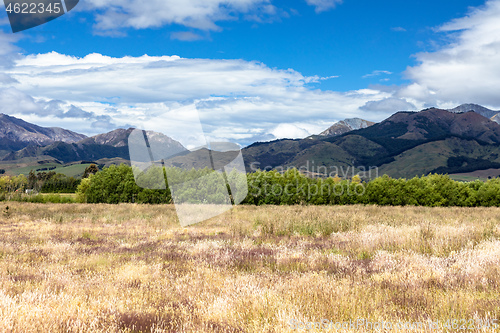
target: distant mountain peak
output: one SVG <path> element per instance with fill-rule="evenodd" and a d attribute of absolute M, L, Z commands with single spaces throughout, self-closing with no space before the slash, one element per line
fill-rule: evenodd
<path fill-rule="evenodd" d="M 129 156 L 128 138 L 134 128 L 118 129 L 91 137 L 58 127 L 42 127 L 8 115 L 0 114 L 0 160 L 7 161 L 26 159 L 32 161 L 36 161 L 40 159 L 53 159 L 65 163 L 85 160 L 92 161 L 104 158 L 120 158 L 128 160 Z M 154 142 L 161 150 L 170 155 L 188 151 L 181 143 L 161 133 L 146 131 L 150 143 Z"/>
<path fill-rule="evenodd" d="M 463 104 L 452 109 L 446 110 L 453 113 L 457 113 L 474 112 L 492 120 L 493 121 L 500 124 L 500 118 L 496 116 L 500 113 L 500 111 L 495 111 L 482 106 L 477 104 L 467 103 L 468 104 Z"/>
<path fill-rule="evenodd" d="M 96 135 L 78 142 L 79 145 L 84 145 L 93 144 L 111 146 L 118 148 L 119 147 L 127 147 L 129 135 L 136 129 L 132 128 L 127 128 L 129 129 L 120 128 L 107 133 Z M 148 136 L 149 140 L 153 140 L 158 142 L 167 149 L 173 149 L 176 153 L 181 152 L 187 150 L 181 143 L 162 133 L 151 131 L 145 131 Z"/>
<path fill-rule="evenodd" d="M 0 114 L 0 139 L 3 139 L 12 143 L 16 146 L 16 144 L 33 144 L 43 146 L 59 141 L 70 143 L 74 143 L 86 138 L 87 136 L 72 131 L 57 127 L 43 127 L 29 123 L 21 119 L 4 114 Z M 17 147 L 11 147 L 15 149 Z"/>
<path fill-rule="evenodd" d="M 324 137 L 329 137 L 338 136 L 354 130 L 363 129 L 361 128 L 366 128 L 375 124 L 376 123 L 359 118 L 350 118 L 342 120 L 336 123 L 326 130 L 318 135 Z"/>
<path fill-rule="evenodd" d="M 477 104 L 467 103 L 468 104 L 463 104 L 447 111 L 454 113 L 463 113 L 472 111 L 490 119 L 499 113 L 499 111 L 495 111 L 482 106 Z"/>
<path fill-rule="evenodd" d="M 480 105 L 472 103 L 464 103 L 466 104 L 462 104 L 452 109 L 448 110 L 448 111 L 456 113 L 461 113 L 470 111 L 483 110 L 493 111 L 489 109 Z"/>

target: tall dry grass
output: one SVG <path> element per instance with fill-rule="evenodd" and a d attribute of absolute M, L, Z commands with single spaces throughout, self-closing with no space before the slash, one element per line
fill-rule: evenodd
<path fill-rule="evenodd" d="M 373 321 L 402 322 L 445 321 L 449 319 L 487 320 L 500 318 L 500 208 L 346 207 L 241 207 L 204 223 L 187 228 L 178 226 L 173 206 L 121 205 L 72 205 L 7 203 L 0 205 L 0 332 L 291 332 L 290 321 L 315 322 L 325 319 L 340 323 L 361 318 Z"/>

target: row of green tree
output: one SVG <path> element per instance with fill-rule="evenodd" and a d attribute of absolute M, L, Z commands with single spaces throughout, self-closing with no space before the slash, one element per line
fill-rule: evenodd
<path fill-rule="evenodd" d="M 306 177 L 294 168 L 285 172 L 271 171 L 258 171 L 245 176 L 235 172 L 224 175 L 206 169 L 185 171 L 175 168 L 164 169 L 157 167 L 149 169 L 145 172 L 136 172 L 137 180 L 132 168 L 125 165 L 107 167 L 101 171 L 96 168 L 89 168 L 84 175 L 88 178 L 77 179 L 53 172 L 32 172 L 27 176 L 0 176 L 0 199 L 12 197 L 1 194 L 12 193 L 24 194 L 26 189 L 44 193 L 77 193 L 77 201 L 92 203 L 113 203 L 132 202 L 154 204 L 172 203 L 174 194 L 175 202 L 208 203 L 226 204 L 232 202 L 256 205 L 292 205 L 299 204 L 322 205 L 370 204 L 376 205 L 455 206 L 471 207 L 478 206 L 500 206 L 500 179 L 493 179 L 486 181 L 462 182 L 454 181 L 447 176 L 434 174 L 410 179 L 396 179 L 385 176 L 366 182 L 356 176 L 350 180 L 344 180 L 337 177 L 324 179 Z M 235 193 L 231 193 L 231 189 L 241 189 Z M 246 181 L 248 193 L 243 190 Z"/>
<path fill-rule="evenodd" d="M 29 172 L 28 176 L 21 174 L 17 176 L 0 176 L 0 195 L 5 198 L 7 194 L 20 193 L 25 193 L 26 189 L 30 193 L 75 193 L 81 182 L 80 178 L 71 177 L 51 170 L 53 168 L 43 168 L 36 171 L 32 170 Z M 99 166 L 92 164 L 85 169 L 82 179 L 85 179 L 91 175 L 96 174 L 99 170 Z"/>
<path fill-rule="evenodd" d="M 27 178 L 27 189 L 31 189 L 43 193 L 75 193 L 79 184 L 81 180 L 73 177 L 69 177 L 63 174 L 52 171 L 46 172 L 45 171 L 36 173 L 31 170 Z"/>
<path fill-rule="evenodd" d="M 79 184 L 80 184 L 81 180 L 51 171 L 47 172 L 37 172 L 31 171 L 27 177 L 23 174 L 16 176 L 4 176 L 0 177 L 0 193 L 6 194 L 9 193 L 23 193 L 27 190 L 43 193 L 75 193 Z"/>
<path fill-rule="evenodd" d="M 386 206 L 403 206 L 407 205 L 420 206 L 459 206 L 463 207 L 486 206 L 500 206 L 500 179 L 492 179 L 485 182 L 478 180 L 471 182 L 461 182 L 452 180 L 449 176 L 436 174 L 408 179 L 395 179 L 385 175 L 367 182 L 362 182 L 360 178 L 355 176 L 352 180 L 343 180 L 337 177 L 325 179 L 313 179 L 303 176 L 296 170 L 289 170 L 284 173 L 259 171 L 248 175 L 249 194 L 244 202 L 257 205 L 268 204 L 279 205 L 304 204 L 327 205 L 366 204 Z"/>
<path fill-rule="evenodd" d="M 464 207 L 485 206 L 500 206 L 500 179 L 493 179 L 486 181 L 462 182 L 451 180 L 449 176 L 436 174 L 408 179 L 394 179 L 386 175 L 364 183 L 357 175 L 352 180 L 344 180 L 337 177 L 324 179 L 306 177 L 294 168 L 283 173 L 275 171 L 259 171 L 246 175 L 248 192 L 244 198 L 231 198 L 235 201 L 255 205 L 293 205 L 297 204 L 328 205 L 365 204 L 403 206 L 407 205 L 422 206 L 460 206 Z M 82 181 L 77 190 L 79 201 L 91 203 L 112 203 L 131 202 L 155 204 L 172 202 L 172 194 L 169 188 L 175 188 L 175 199 L 185 202 L 204 203 L 220 203 L 224 201 L 223 195 L 224 191 L 220 188 L 221 174 L 213 172 L 208 169 L 183 171 L 174 168 L 166 171 L 159 168 L 152 168 L 135 179 L 133 169 L 125 165 L 109 167 Z M 241 175 L 231 173 L 221 180 L 228 182 L 226 193 L 231 193 L 230 189 L 238 183 L 241 190 Z M 165 185 L 165 176 L 170 186 Z"/>
<path fill-rule="evenodd" d="M 113 204 L 127 202 L 145 203 L 152 204 L 171 203 L 174 197 L 176 203 L 199 203 L 230 204 L 232 200 L 230 196 L 230 187 L 227 183 L 232 184 L 240 188 L 246 188 L 247 177 L 236 172 L 224 175 L 207 168 L 196 170 L 185 170 L 178 168 L 168 168 L 152 167 L 143 172 L 122 164 L 118 166 L 113 165 L 83 180 L 78 188 L 77 194 L 79 201 L 90 203 L 109 203 Z M 237 197 L 239 203 L 246 197 Z M 168 179 L 168 186 L 165 180 Z"/>

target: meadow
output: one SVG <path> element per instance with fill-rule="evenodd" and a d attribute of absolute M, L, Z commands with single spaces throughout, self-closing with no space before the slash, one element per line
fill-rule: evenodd
<path fill-rule="evenodd" d="M 318 321 L 347 322 L 362 319 L 372 322 L 411 323 L 432 321 L 465 320 L 468 332 L 500 331 L 485 325 L 500 317 L 500 208 L 454 208 L 347 206 L 240 206 L 225 214 L 189 228 L 180 228 L 173 205 L 40 204 L 15 202 L 0 203 L 0 332 L 280 332 L 303 331 L 298 324 Z M 433 331 L 461 331 L 455 322 L 448 322 L 450 326 Z M 368 326 L 343 331 L 374 332 Z"/>

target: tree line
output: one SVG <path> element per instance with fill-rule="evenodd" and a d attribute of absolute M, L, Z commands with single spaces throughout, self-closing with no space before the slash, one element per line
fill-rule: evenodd
<path fill-rule="evenodd" d="M 244 203 L 259 205 L 267 204 L 278 205 L 308 204 L 317 205 L 340 205 L 359 204 L 389 206 L 404 206 L 408 205 L 438 207 L 455 206 L 464 207 L 487 206 L 500 206 L 500 179 L 492 179 L 485 182 L 478 180 L 471 182 L 461 182 L 452 180 L 448 175 L 433 174 L 409 179 L 395 179 L 385 175 L 366 182 L 356 176 L 349 180 L 344 180 L 337 177 L 324 179 L 307 177 L 301 174 L 296 170 L 289 170 L 283 173 L 272 171 L 258 171 L 248 175 L 249 193 Z"/>
<path fill-rule="evenodd" d="M 241 204 L 262 205 L 337 205 L 360 204 L 389 206 L 457 206 L 464 207 L 487 206 L 500 206 L 500 179 L 492 179 L 485 182 L 478 180 L 471 182 L 454 181 L 447 175 L 434 174 L 410 179 L 395 179 L 386 175 L 369 181 L 363 181 L 357 175 L 348 181 L 337 177 L 323 179 L 307 177 L 294 168 L 284 172 L 272 171 L 258 171 L 246 175 L 248 193 Z M 171 186 L 182 184 L 190 184 L 190 180 L 197 180 L 198 188 L 187 186 L 176 190 L 176 197 L 189 197 L 192 202 L 202 203 L 205 198 L 209 202 L 220 202 L 218 198 L 210 197 L 203 191 L 220 185 L 220 175 L 208 169 L 184 171 L 177 169 L 176 173 L 169 169 L 168 186 L 163 189 L 145 189 L 137 185 L 132 168 L 125 165 L 108 167 L 83 181 L 77 190 L 80 200 L 92 203 L 115 203 L 126 202 L 149 203 L 172 203 Z M 150 170 L 142 175 L 144 179 L 138 183 L 160 184 L 164 182 L 165 171 Z M 236 173 L 228 173 L 226 180 L 230 185 L 242 181 L 241 176 Z M 231 188 L 227 185 L 229 194 Z"/>
<path fill-rule="evenodd" d="M 157 167 L 151 168 L 135 177 L 132 167 L 122 164 L 86 173 L 89 177 L 79 180 L 69 177 L 49 173 L 25 176 L 0 177 L 0 193 L 11 192 L 42 184 L 40 189 L 53 193 L 63 189 L 77 193 L 77 201 L 91 203 L 129 203 L 164 204 L 176 201 L 199 203 L 229 203 L 228 198 L 223 196 L 225 183 L 228 193 L 234 196 L 238 193 L 231 193 L 231 185 L 247 183 L 248 189 L 245 197 L 230 197 L 231 201 L 254 205 L 340 205 L 359 204 L 389 206 L 457 206 L 461 207 L 500 206 L 500 179 L 496 178 L 485 181 L 461 182 L 452 180 L 448 175 L 433 174 L 409 179 L 395 179 L 386 175 L 369 181 L 363 181 L 358 175 L 348 180 L 337 177 L 325 178 L 313 178 L 305 176 L 295 169 L 291 169 L 284 172 L 272 171 L 256 171 L 245 176 L 235 172 L 225 175 L 206 169 L 185 171 L 175 168 L 166 169 Z M 175 189 L 173 195 L 170 189 Z"/>
<path fill-rule="evenodd" d="M 55 193 L 76 193 L 77 189 L 81 182 L 81 180 L 99 172 L 99 166 L 92 164 L 85 169 L 82 177 L 78 178 L 67 176 L 64 174 L 53 171 L 56 167 L 36 169 L 36 171 L 32 170 L 26 175 L 22 174 L 15 176 L 0 176 L 0 195 L 5 196 L 5 194 L 22 193 L 29 190 L 29 193 Z"/>

